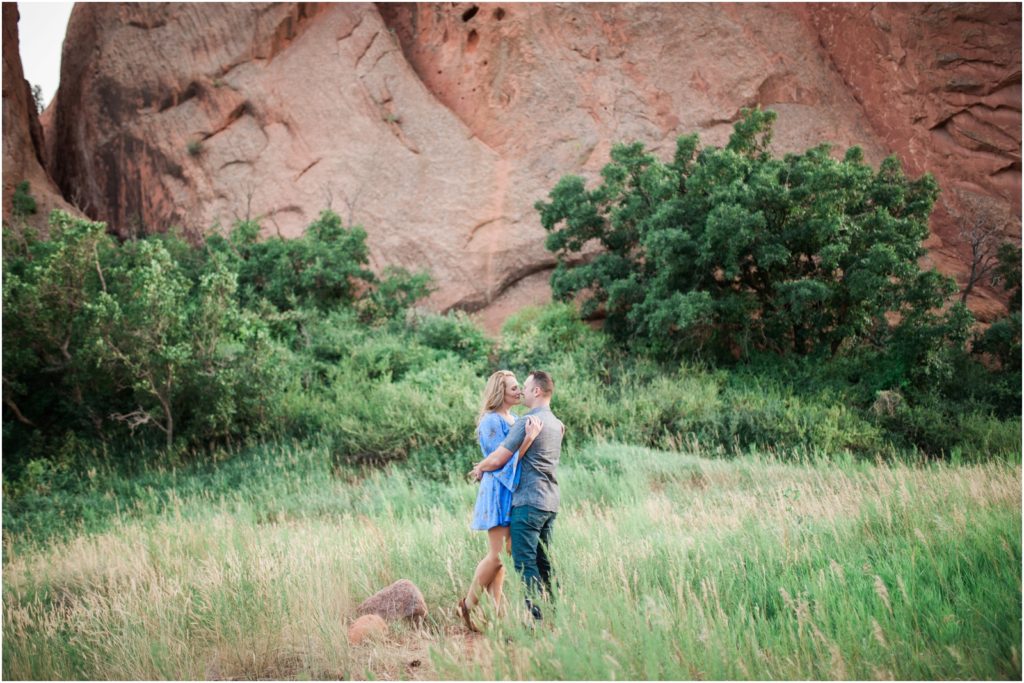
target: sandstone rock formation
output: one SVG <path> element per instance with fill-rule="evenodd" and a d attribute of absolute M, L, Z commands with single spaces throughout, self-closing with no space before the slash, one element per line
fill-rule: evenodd
<path fill-rule="evenodd" d="M 812 6 L 806 16 L 864 115 L 886 148 L 900 156 L 906 170 L 915 176 L 930 170 L 944 191 L 933 218 L 930 257 L 940 270 L 963 277 L 968 250 L 957 230 L 961 214 L 971 213 L 971 197 L 984 197 L 1001 212 L 1012 237 L 1020 238 L 1021 188 L 1021 11 L 1019 5 L 979 4 L 950 4 L 920 5 L 891 3 L 887 4 L 836 4 Z M 995 314 L 1002 308 L 1002 297 L 982 288 L 970 304 L 984 318 Z"/>
<path fill-rule="evenodd" d="M 424 618 L 427 614 L 427 607 L 422 594 L 416 585 L 406 579 L 400 579 L 372 596 L 359 605 L 357 612 L 361 615 L 374 614 L 388 621 L 392 621 L 405 618 L 418 620 Z"/>
<path fill-rule="evenodd" d="M 347 636 L 351 645 L 358 645 L 367 640 L 375 640 L 381 638 L 387 633 L 388 625 L 381 617 L 376 614 L 367 614 L 356 619 L 349 627 Z"/>
<path fill-rule="evenodd" d="M 430 268 L 439 287 L 429 303 L 436 309 L 496 307 L 485 319 L 493 329 L 507 310 L 548 297 L 546 279 L 553 264 L 534 206 L 565 173 L 595 178 L 614 142 L 637 139 L 668 156 L 678 135 L 698 130 L 705 144 L 724 143 L 742 107 L 759 105 L 777 110 L 776 151 L 799 150 L 826 139 L 844 148 L 859 143 L 872 164 L 895 151 L 913 174 L 933 170 L 942 184 L 989 196 L 1015 218 L 1020 214 L 1020 6 L 587 4 L 160 4 L 77 4 L 64 46 L 61 84 L 47 135 L 49 168 L 64 194 L 122 233 L 181 224 L 196 229 L 225 228 L 239 216 L 259 216 L 267 232 L 296 236 L 326 205 L 367 228 L 372 267 Z M 936 213 L 933 260 L 946 272 L 962 274 L 964 249 L 954 240 L 955 201 Z"/>
<path fill-rule="evenodd" d="M 45 170 L 43 133 L 29 84 L 24 75 L 19 51 L 18 16 L 17 4 L 4 2 L 2 6 L 3 46 L 2 98 L 3 106 L 3 212 L 5 219 L 10 216 L 12 199 L 16 185 L 27 179 L 30 184 L 30 191 L 37 201 L 37 212 L 26 220 L 38 228 L 46 225 L 46 217 L 54 207 L 74 212 Z"/>

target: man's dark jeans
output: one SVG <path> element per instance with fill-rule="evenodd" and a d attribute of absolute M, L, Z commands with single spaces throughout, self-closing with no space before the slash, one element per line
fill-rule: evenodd
<path fill-rule="evenodd" d="M 550 594 L 552 590 L 551 580 L 552 572 L 549 551 L 549 545 L 555 518 L 557 513 L 541 510 L 532 506 L 526 505 L 512 507 L 510 517 L 510 532 L 514 565 L 527 587 L 527 606 L 535 618 L 540 618 L 540 610 L 532 602 L 542 590 Z"/>

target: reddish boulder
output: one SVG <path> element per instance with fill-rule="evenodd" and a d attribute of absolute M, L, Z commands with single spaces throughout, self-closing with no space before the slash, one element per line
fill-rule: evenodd
<path fill-rule="evenodd" d="M 359 605 L 357 612 L 361 615 L 374 614 L 388 621 L 392 621 L 404 618 L 418 620 L 424 618 L 427 613 L 427 607 L 422 594 L 416 585 L 406 579 L 401 579 L 378 592 Z"/>
<path fill-rule="evenodd" d="M 350 626 L 348 630 L 348 639 L 351 645 L 358 645 L 367 640 L 377 640 L 384 636 L 388 630 L 388 625 L 381 617 L 376 614 L 367 614 L 356 619 Z"/>

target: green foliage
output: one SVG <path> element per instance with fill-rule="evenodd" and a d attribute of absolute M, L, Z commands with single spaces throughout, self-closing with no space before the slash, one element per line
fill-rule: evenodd
<path fill-rule="evenodd" d="M 973 350 L 978 354 L 987 354 L 997 366 L 1011 376 L 1015 375 L 1019 393 L 1021 366 L 1021 249 L 1010 244 L 1003 244 L 998 253 L 998 263 L 992 278 L 993 285 L 1001 285 L 1009 296 L 1007 315 L 997 320 L 981 335 L 974 340 Z"/>
<path fill-rule="evenodd" d="M 474 453 L 473 421 L 484 380 L 494 369 L 509 368 L 521 376 L 538 366 L 556 377 L 555 408 L 570 427 L 566 443 L 571 449 L 604 438 L 669 449 L 701 447 L 726 455 L 755 449 L 796 453 L 850 453 L 872 458 L 913 448 L 933 456 L 985 457 L 1019 448 L 1011 397 L 1020 387 L 988 381 L 983 365 L 960 352 L 968 319 L 961 306 L 935 315 L 942 281 L 923 273 L 906 292 L 903 323 L 894 325 L 880 349 L 853 345 L 825 367 L 813 355 L 762 353 L 773 360 L 729 372 L 708 370 L 699 363 L 658 360 L 611 343 L 609 337 L 582 321 L 574 306 L 562 303 L 522 310 L 508 320 L 497 349 L 462 312 L 439 315 L 407 310 L 428 288 L 428 277 L 392 270 L 379 279 L 366 269 L 365 232 L 344 226 L 336 214 L 324 211 L 303 238 L 260 240 L 260 225 L 246 221 L 195 249 L 177 231 L 118 244 L 105 234 L 104 226 L 54 212 L 47 240 L 26 226 L 4 228 L 4 438 L 8 478 L 16 490 L 32 490 L 43 474 L 26 469 L 33 460 L 76 470 L 81 457 L 128 459 L 136 453 L 157 453 L 168 464 L 245 439 L 274 435 L 323 445 L 338 464 L 410 459 L 423 475 L 434 479 L 461 476 Z M 870 409 L 881 389 L 897 389 L 906 403 L 879 415 Z M 764 159 L 764 137 L 738 144 Z M 635 183 L 656 192 L 657 173 Z M 960 391 L 957 403 L 936 401 L 935 396 Z M 611 183 L 632 182 L 613 170 L 606 174 Z"/>
<path fill-rule="evenodd" d="M 144 240 L 122 248 L 120 262 L 109 270 L 108 288 L 98 293 L 93 309 L 97 327 L 96 354 L 110 375 L 131 391 L 131 404 L 139 406 L 131 412 L 112 414 L 113 419 L 127 422 L 131 428 L 151 424 L 165 434 L 168 449 L 173 445 L 176 425 L 183 416 L 195 434 L 203 439 L 213 439 L 258 426 L 257 415 L 267 410 L 274 373 L 267 327 L 258 317 L 239 308 L 235 299 L 236 277 L 223 259 L 212 258 L 192 282 L 159 240 Z"/>
<path fill-rule="evenodd" d="M 1009 243 L 1003 243 L 997 253 L 997 265 L 993 272 L 992 285 L 1001 285 L 1005 291 L 1009 293 L 1008 309 L 1010 313 L 1019 312 L 1022 304 L 1021 297 L 1021 275 L 1022 249 Z"/>
<path fill-rule="evenodd" d="M 195 139 L 188 141 L 186 148 L 189 155 L 193 157 L 198 157 L 202 152 L 202 141 Z"/>
<path fill-rule="evenodd" d="M 996 453 L 1005 454 L 1015 453 L 1021 449 L 1020 420 L 1001 419 L 977 410 L 964 411 L 961 406 L 949 406 L 932 397 L 927 397 L 913 405 L 906 403 L 900 405 L 890 414 L 883 414 L 879 420 L 880 425 L 888 432 L 890 439 L 901 447 L 915 448 L 924 453 L 940 455 L 965 461 L 984 461 Z"/>
<path fill-rule="evenodd" d="M 431 278 L 427 272 L 411 273 L 401 268 L 389 266 L 383 270 L 383 278 L 377 284 L 358 304 L 361 318 L 364 322 L 370 322 L 397 319 L 416 302 L 426 297 L 431 291 Z"/>
<path fill-rule="evenodd" d="M 118 244 L 105 234 L 105 226 L 53 212 L 48 239 L 42 241 L 29 227 L 4 227 L 4 439 L 12 462 L 50 452 L 66 433 L 88 434 L 101 440 L 161 437 L 167 456 L 178 446 L 203 445 L 260 434 L 281 426 L 280 396 L 287 372 L 294 371 L 304 392 L 324 383 L 338 352 L 323 348 L 324 322 L 363 327 L 359 320 L 385 324 L 384 314 L 399 315 L 426 291 L 427 278 L 394 271 L 381 281 L 362 266 L 367 260 L 364 231 L 344 228 L 337 214 L 324 212 L 301 239 L 258 241 L 259 225 L 241 222 L 226 239 L 214 235 L 198 250 L 174 232 Z M 432 360 L 437 352 L 418 345 Z M 476 352 L 470 346 L 453 352 Z"/>
<path fill-rule="evenodd" d="M 209 251 L 224 254 L 238 272 L 240 300 L 245 307 L 258 308 L 263 300 L 281 312 L 310 308 L 323 312 L 343 308 L 356 308 L 364 322 L 380 322 L 397 318 L 411 305 L 429 293 L 429 275 L 425 273 L 411 274 L 401 268 L 387 267 L 381 280 L 365 267 L 369 260 L 365 230 L 358 226 L 346 228 L 337 213 L 325 209 L 301 237 L 290 239 L 275 237 L 260 241 L 260 225 L 254 221 L 241 221 L 235 224 L 226 239 L 218 235 L 208 238 L 206 247 Z"/>
<path fill-rule="evenodd" d="M 12 414 L 21 426 L 48 432 L 69 417 L 72 425 L 102 420 L 102 403 L 93 400 L 98 392 L 110 387 L 110 383 L 97 375 L 92 339 L 94 324 L 90 301 L 103 286 L 102 261 L 108 258 L 112 245 L 103 225 L 75 219 L 61 211 L 50 216 L 49 240 L 41 240 L 30 228 L 4 226 L 3 337 L 5 424 Z M 11 430 L 5 427 L 5 443 Z"/>
<path fill-rule="evenodd" d="M 184 253 L 182 243 L 173 237 L 154 238 L 117 245 L 105 234 L 105 226 L 53 212 L 48 241 L 26 234 L 5 233 L 4 330 L 6 407 L 25 428 L 39 431 L 43 438 L 58 438 L 64 430 L 81 431 L 105 438 L 125 425 L 132 434 L 139 427 L 162 433 L 168 449 L 180 432 L 190 440 L 206 441 L 257 428 L 257 415 L 265 410 L 273 367 L 267 354 L 267 328 L 258 318 L 239 309 L 235 300 L 235 276 L 221 259 L 212 259 L 190 274 L 172 257 L 172 252 Z"/>
<path fill-rule="evenodd" d="M 606 329 L 620 341 L 670 359 L 692 354 L 720 359 L 749 358 L 754 351 L 832 357 L 846 347 L 869 346 L 889 352 L 892 367 L 915 368 L 923 358 L 930 378 L 944 350 L 961 342 L 971 321 L 964 309 L 937 310 L 956 289 L 952 281 L 917 266 L 938 188 L 931 176 L 908 180 L 893 157 L 885 160 L 877 172 L 864 163 L 860 150 L 852 147 L 841 161 L 832 157 L 826 144 L 778 160 L 768 153 L 774 112 L 746 111 L 725 148 L 699 148 L 696 135 L 680 137 L 674 159 L 665 164 L 646 152 L 640 143 L 615 146 L 599 187 L 588 191 L 580 177 L 564 177 L 537 207 L 548 236 L 546 245 L 560 257 L 551 285 L 559 299 L 580 298 L 583 316 L 604 313 Z M 576 264 L 570 259 L 594 242 L 603 250 L 584 264 Z M 906 371 L 892 381 L 907 381 Z"/>
<path fill-rule="evenodd" d="M 37 206 L 35 198 L 30 194 L 30 182 L 27 180 L 22 180 L 16 187 L 12 197 L 12 215 L 16 217 L 23 217 L 37 213 Z"/>
<path fill-rule="evenodd" d="M 492 343 L 480 328 L 474 324 L 463 311 L 452 311 L 444 315 L 433 314 L 426 312 L 419 313 L 413 318 L 411 326 L 423 344 L 437 350 L 450 351 L 463 360 L 480 369 L 485 366 L 492 348 Z"/>
<path fill-rule="evenodd" d="M 369 261 L 365 244 L 366 232 L 360 228 L 345 228 L 337 214 L 325 210 L 309 227 L 304 235 L 295 239 L 272 238 L 259 240 L 260 225 L 252 221 L 241 221 L 234 226 L 227 241 L 217 237 L 208 242 L 210 249 L 223 253 L 234 261 L 237 268 L 241 302 L 250 307 L 263 298 L 282 311 L 311 307 L 324 311 L 333 308 L 352 305 L 360 288 L 364 288 L 374 281 L 374 275 L 363 266 Z"/>
<path fill-rule="evenodd" d="M 549 305 L 525 307 L 510 316 L 503 325 L 500 345 L 498 350 L 499 366 L 522 373 L 535 369 L 542 369 L 567 356 L 579 356 L 588 361 L 610 352 L 603 335 L 588 327 L 572 305 L 554 303 Z"/>

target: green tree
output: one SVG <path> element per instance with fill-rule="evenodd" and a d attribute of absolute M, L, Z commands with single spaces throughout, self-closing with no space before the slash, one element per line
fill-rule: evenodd
<path fill-rule="evenodd" d="M 212 236 L 207 240 L 207 250 L 225 255 L 238 273 L 240 301 L 248 308 L 258 309 L 261 301 L 269 303 L 281 313 L 310 307 L 322 313 L 343 308 L 355 308 L 366 322 L 395 318 L 414 303 L 428 294 L 430 279 L 426 273 L 412 274 L 400 268 L 387 267 L 380 278 L 366 267 L 369 261 L 365 230 L 358 226 L 345 228 L 338 213 L 325 209 L 301 237 L 286 240 L 278 237 L 260 240 L 260 225 L 255 221 L 239 221 L 226 237 Z"/>
<path fill-rule="evenodd" d="M 1005 371 L 1009 376 L 1009 386 L 1016 389 L 1016 397 L 1018 407 L 1021 387 L 1021 338 L 1022 334 L 1021 307 L 1021 264 L 1022 252 L 1020 248 L 1006 242 L 1000 248 L 997 254 L 997 264 L 991 277 L 992 285 L 1001 286 L 1008 295 L 1008 310 L 1006 315 L 996 320 L 980 335 L 975 339 L 972 349 L 975 353 L 989 356 L 998 369 Z"/>
<path fill-rule="evenodd" d="M 965 334 L 971 317 L 961 305 L 939 310 L 956 289 L 951 280 L 917 266 L 938 187 L 930 175 L 908 180 L 895 157 L 884 160 L 877 172 L 867 165 L 859 148 L 850 148 L 842 159 L 833 158 L 828 144 L 777 159 L 769 153 L 774 111 L 746 110 L 725 147 L 700 148 L 696 134 L 679 138 L 674 158 L 666 164 L 647 152 L 640 143 L 614 146 L 599 187 L 588 191 L 582 178 L 566 176 L 537 207 L 548 235 L 547 245 L 559 258 L 552 285 L 556 298 L 580 300 L 583 315 L 603 313 L 606 327 L 617 339 L 667 357 L 710 353 L 720 358 L 745 358 L 755 351 L 831 357 L 845 348 L 864 344 L 880 350 L 925 333 L 939 336 L 929 348 L 944 348 Z"/>
<path fill-rule="evenodd" d="M 62 211 L 54 211 L 49 220 L 49 239 L 43 240 L 28 226 L 4 226 L 3 329 L 3 377 L 4 403 L 16 420 L 24 425 L 45 428 L 70 412 L 85 416 L 96 426 L 103 420 L 89 400 L 98 387 L 91 350 L 85 342 L 92 333 L 93 321 L 88 310 L 89 301 L 105 284 L 103 262 L 113 245 L 102 224 L 74 218 Z"/>
<path fill-rule="evenodd" d="M 308 228 L 304 235 L 294 239 L 274 238 L 259 240 L 260 227 L 255 221 L 242 221 L 233 228 L 227 241 L 218 238 L 211 243 L 212 248 L 229 249 L 236 259 L 242 298 L 248 306 L 263 297 L 282 311 L 308 306 L 324 310 L 339 306 L 351 305 L 360 289 L 374 280 L 373 273 L 364 267 L 368 260 L 368 252 L 365 243 L 366 233 L 361 227 L 345 228 L 336 212 L 324 211 Z"/>
<path fill-rule="evenodd" d="M 106 226 L 53 211 L 45 241 L 27 226 L 4 226 L 3 326 L 5 443 L 17 453 L 25 438 L 59 440 L 67 432 L 90 431 L 103 437 L 111 422 L 161 431 L 170 447 L 179 434 L 200 442 L 260 428 L 276 382 L 274 352 L 267 325 L 254 312 L 241 309 L 236 296 L 237 276 L 228 258 L 218 253 L 203 254 L 172 233 L 116 244 L 106 233 Z"/>
<path fill-rule="evenodd" d="M 110 271 L 113 289 L 100 292 L 91 307 L 97 319 L 98 337 L 95 341 L 97 354 L 105 366 L 120 372 L 124 387 L 131 390 L 135 407 L 129 411 L 116 413 L 113 417 L 128 424 L 133 430 L 140 425 L 151 425 L 164 433 L 168 449 L 173 445 L 176 426 L 176 401 L 192 361 L 186 303 L 189 285 L 164 247 L 155 241 L 140 240 L 131 256 Z"/>

